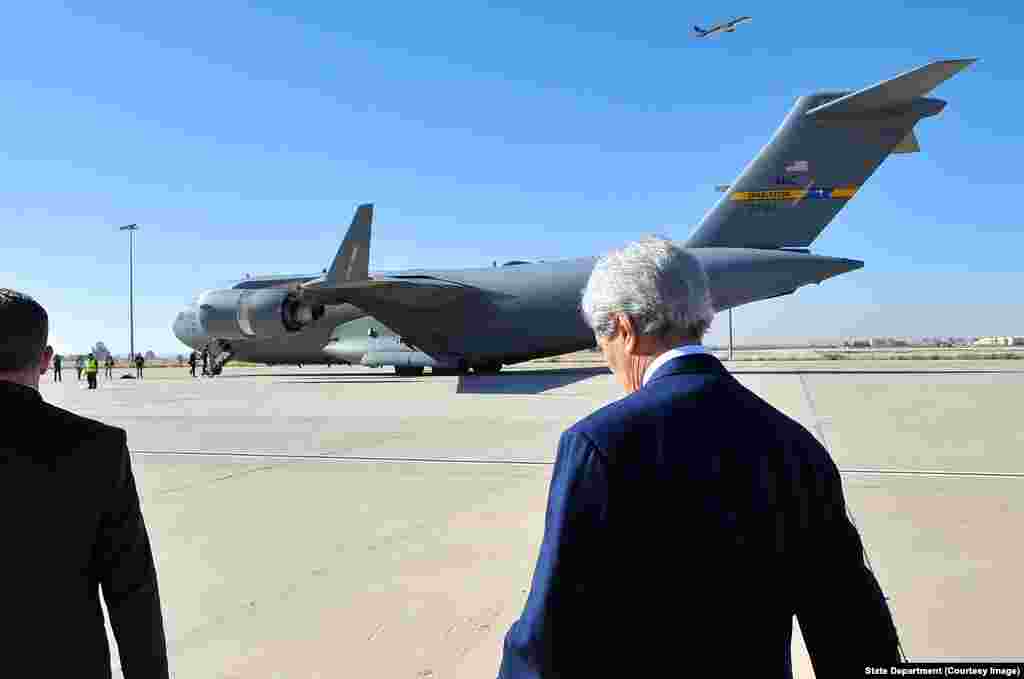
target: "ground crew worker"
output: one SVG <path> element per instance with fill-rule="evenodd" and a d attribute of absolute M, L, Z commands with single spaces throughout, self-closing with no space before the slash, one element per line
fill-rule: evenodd
<path fill-rule="evenodd" d="M 94 354 L 90 353 L 85 362 L 85 370 L 88 382 L 88 389 L 97 389 L 97 381 L 99 366 L 98 362 Z"/>
<path fill-rule="evenodd" d="M 54 380 L 57 382 L 62 382 L 62 363 L 63 359 L 60 354 L 56 354 L 53 360 Z"/>
<path fill-rule="evenodd" d="M 143 356 L 140 352 L 135 358 L 135 363 L 137 370 L 137 378 L 142 380 L 143 376 L 143 367 L 145 363 Z"/>
<path fill-rule="evenodd" d="M 115 362 L 112 356 L 108 354 L 105 362 L 106 372 L 106 377 L 112 378 L 112 373 Z"/>
<path fill-rule="evenodd" d="M 76 364 L 75 362 L 77 373 L 77 378 L 79 382 L 82 378 L 82 374 L 84 366 L 84 360 L 83 356 L 79 355 L 76 359 Z"/>
<path fill-rule="evenodd" d="M 209 376 L 208 365 L 208 361 L 209 355 L 208 350 L 204 348 L 202 352 L 202 376 Z"/>
<path fill-rule="evenodd" d="M 188 362 L 190 367 L 190 373 L 192 377 L 196 377 L 197 355 L 194 350 L 189 356 Z"/>

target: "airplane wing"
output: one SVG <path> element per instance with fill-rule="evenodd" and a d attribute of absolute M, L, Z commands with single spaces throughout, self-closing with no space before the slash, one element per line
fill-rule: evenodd
<path fill-rule="evenodd" d="M 343 282 L 328 287 L 322 286 L 302 288 L 302 298 L 316 304 L 334 305 L 347 303 L 362 307 L 380 300 L 386 299 L 402 306 L 430 311 L 437 311 L 450 304 L 467 298 L 481 292 L 478 288 L 453 281 L 448 281 L 430 276 L 399 276 L 374 277 Z"/>
<path fill-rule="evenodd" d="M 452 340 L 466 324 L 466 319 L 487 317 L 491 315 L 492 298 L 488 292 L 472 286 L 427 276 L 419 277 L 384 277 L 344 283 L 336 287 L 302 291 L 302 299 L 315 303 L 332 304 L 350 303 L 379 320 L 403 338 L 403 342 L 438 359 L 449 358 L 449 347 Z"/>
<path fill-rule="evenodd" d="M 370 277 L 368 268 L 373 208 L 372 203 L 359 206 L 335 258 L 326 274 L 296 286 L 304 300 L 317 304 L 332 305 L 344 303 L 356 304 L 355 299 L 373 299 L 382 295 L 422 308 L 435 309 L 477 288 L 453 281 L 448 281 L 428 275 L 413 273 Z"/>
<path fill-rule="evenodd" d="M 301 301 L 311 305 L 326 305 L 351 304 L 374 316 L 419 349 L 439 358 L 447 352 L 448 338 L 446 328 L 459 327 L 466 316 L 473 317 L 474 311 L 491 304 L 490 293 L 473 286 L 424 274 L 401 274 L 385 276 L 370 276 L 368 270 L 372 209 L 372 205 L 362 205 L 359 209 L 327 274 L 298 286 L 296 291 Z"/>

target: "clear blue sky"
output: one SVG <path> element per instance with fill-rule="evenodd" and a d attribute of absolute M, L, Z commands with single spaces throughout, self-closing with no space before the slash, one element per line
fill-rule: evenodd
<path fill-rule="evenodd" d="M 731 181 L 770 136 L 797 96 L 819 89 L 857 89 L 940 57 L 979 57 L 981 61 L 935 90 L 950 106 L 917 127 L 923 153 L 890 157 L 813 246 L 818 253 L 866 260 L 865 268 L 786 298 L 743 307 L 735 315 L 738 340 L 833 338 L 853 334 L 1024 334 L 1021 203 L 1024 8 L 1014 2 L 741 3 L 734 6 L 672 2 L 386 3 L 202 3 L 187 0 L 171 3 L 17 3 L 7 8 L 0 43 L 0 125 L 4 133 L 0 171 L 1 284 L 32 293 L 50 310 L 53 340 L 62 351 L 82 351 L 101 339 L 118 354 L 128 351 L 127 236 L 115 227 L 136 221 L 136 347 L 166 353 L 184 351 L 169 329 L 172 318 L 197 292 L 247 273 L 300 273 L 327 267 L 357 203 L 377 203 L 371 268 L 472 267 L 510 259 L 549 259 L 596 254 L 652 231 L 682 240 L 719 196 L 713 186 Z M 755 20 L 719 40 L 693 40 L 690 26 L 750 13 Z M 723 338 L 724 317 L 711 340 Z"/>

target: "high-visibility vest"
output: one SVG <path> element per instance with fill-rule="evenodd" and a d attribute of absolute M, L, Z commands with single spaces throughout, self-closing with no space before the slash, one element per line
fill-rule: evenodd
<path fill-rule="evenodd" d="M 98 362 L 94 359 L 87 359 L 86 372 L 90 373 L 94 373 L 98 372 Z"/>

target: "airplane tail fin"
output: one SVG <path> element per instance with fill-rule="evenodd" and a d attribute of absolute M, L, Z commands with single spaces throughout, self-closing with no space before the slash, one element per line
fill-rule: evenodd
<path fill-rule="evenodd" d="M 890 153 L 907 153 L 921 150 L 912 127 L 922 118 L 939 114 L 947 102 L 923 96 L 977 59 L 953 59 L 934 62 L 855 92 L 826 92 L 800 97 L 771 139 L 728 188 L 725 195 L 712 207 L 685 244 L 690 247 L 807 248 Z"/>
<path fill-rule="evenodd" d="M 697 25 L 694 25 L 694 30 L 697 35 L 702 37 L 703 36 L 707 34 L 707 31 L 703 29 Z"/>
<path fill-rule="evenodd" d="M 326 276 L 324 284 L 329 286 L 342 282 L 364 280 L 368 279 L 369 247 L 373 214 L 373 204 L 363 204 L 358 207 L 348 231 Z"/>

